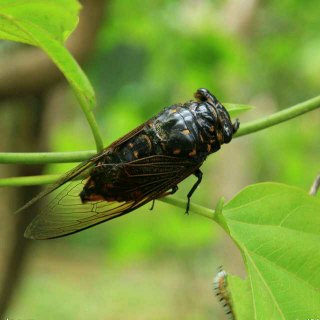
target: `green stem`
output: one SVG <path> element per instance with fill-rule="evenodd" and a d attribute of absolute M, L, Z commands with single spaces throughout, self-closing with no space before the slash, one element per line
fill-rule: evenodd
<path fill-rule="evenodd" d="M 248 123 L 241 126 L 239 130 L 234 137 L 238 137 L 253 133 L 254 132 L 262 130 L 280 123 L 291 119 L 316 109 L 320 107 L 320 96 L 313 98 L 301 103 L 291 107 L 275 113 L 269 116 Z"/>
<path fill-rule="evenodd" d="M 13 177 L 0 179 L 0 187 L 16 187 L 27 186 L 40 185 L 51 184 L 57 181 L 60 176 L 61 175 L 42 175 L 40 176 L 35 176 L 17 177 Z"/>
<path fill-rule="evenodd" d="M 215 211 L 199 205 L 191 203 L 190 206 L 189 213 L 193 213 L 206 217 L 210 219 L 213 219 Z M 162 198 L 158 199 L 158 200 L 168 204 L 170 204 L 174 206 L 179 207 L 185 210 L 187 206 L 187 201 L 181 199 L 174 196 L 170 196 L 168 197 Z"/>
<path fill-rule="evenodd" d="M 42 153 L 0 153 L 0 164 L 11 164 L 15 163 L 36 164 L 58 163 L 73 162 L 84 161 L 94 154 L 94 151 L 73 152 Z M 241 126 L 235 137 L 243 136 L 269 127 L 291 119 L 320 107 L 320 95 L 318 97 L 311 99 L 261 119 L 250 122 Z M 95 119 L 93 122 L 93 127 L 95 127 Z M 99 132 L 99 130 L 93 130 L 93 132 Z"/>
<path fill-rule="evenodd" d="M 101 134 L 95 117 L 92 111 L 90 106 L 90 102 L 85 98 L 85 96 L 78 91 L 77 88 L 73 88 L 76 95 L 89 124 L 93 135 L 95 140 L 97 152 L 100 152 L 103 148 L 103 142 Z"/>
<path fill-rule="evenodd" d="M 21 163 L 31 165 L 38 164 L 61 163 L 80 162 L 85 160 L 89 158 L 97 152 L 94 150 L 87 151 L 65 152 L 29 153 L 10 153 L 0 152 L 0 164 L 14 164 Z"/>

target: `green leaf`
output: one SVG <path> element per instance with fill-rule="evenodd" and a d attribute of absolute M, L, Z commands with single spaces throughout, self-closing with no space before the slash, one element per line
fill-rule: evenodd
<path fill-rule="evenodd" d="M 253 314 L 254 316 L 254 309 L 253 298 L 250 280 L 248 278 L 244 280 L 239 278 L 236 276 L 228 276 L 228 290 L 232 291 L 232 303 L 237 315 L 237 319 L 241 320 L 242 319 L 254 319 Z"/>
<path fill-rule="evenodd" d="M 231 118 L 233 118 L 238 115 L 250 110 L 254 109 L 254 107 L 242 104 L 241 104 L 223 103 L 223 105 L 227 110 Z"/>
<path fill-rule="evenodd" d="M 29 0 L 24 1 L 18 0 L 2 0 L 0 7 L 0 38 L 15 41 L 27 43 L 38 47 L 38 43 L 33 37 L 23 30 L 21 30 L 21 26 L 26 27 L 27 31 L 29 26 L 37 28 L 46 33 L 61 43 L 64 43 L 65 41 L 78 24 L 78 13 L 81 7 L 79 3 L 74 0 L 70 1 L 62 0 Z"/>
<path fill-rule="evenodd" d="M 263 183 L 245 188 L 225 206 L 223 212 L 224 224 L 219 221 L 240 249 L 243 255 L 247 269 L 248 277 L 244 282 L 236 277 L 230 277 L 229 284 L 237 319 L 296 319 L 319 318 L 320 304 L 320 201 L 304 191 L 294 187 L 275 183 Z"/>
<path fill-rule="evenodd" d="M 78 13 L 80 9 L 79 3 L 74 0 L 46 0 L 42 1 L 34 0 L 25 1 L 17 0 L 5 0 L 0 6 L 0 38 L 8 40 L 12 40 L 27 43 L 42 48 L 50 57 L 64 74 L 76 92 L 85 95 L 87 100 L 91 103 L 94 103 L 94 94 L 93 89 L 88 79 L 76 61 L 64 46 L 63 43 L 75 28 L 78 22 Z"/>
<path fill-rule="evenodd" d="M 78 14 L 81 7 L 79 3 L 75 0 L 6 0 L 2 0 L 0 6 L 0 38 L 9 40 L 22 42 L 39 47 L 45 51 L 66 77 L 74 91 L 87 118 L 96 141 L 97 149 L 101 150 L 103 147 L 102 139 L 95 119 L 90 108 L 95 105 L 95 98 L 94 91 L 87 77 L 81 68 L 63 44 L 74 29 L 78 22 Z"/>

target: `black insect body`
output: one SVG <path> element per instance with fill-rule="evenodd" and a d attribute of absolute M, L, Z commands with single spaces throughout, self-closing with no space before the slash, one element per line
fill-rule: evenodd
<path fill-rule="evenodd" d="M 94 156 L 63 176 L 57 183 L 45 190 L 18 211 L 22 210 L 58 188 L 64 184 L 68 184 L 35 219 L 28 227 L 25 233 L 26 237 L 36 239 L 47 239 L 59 237 L 71 234 L 125 214 L 132 211 L 153 200 L 172 194 L 178 190 L 177 184 L 193 173 L 198 179 L 188 194 L 187 213 L 189 209 L 190 198 L 202 180 L 202 173 L 199 168 L 209 154 L 218 151 L 223 143 L 229 143 L 240 125 L 238 121 L 232 124 L 229 114 L 219 101 L 207 89 L 199 89 L 195 95 L 197 101 L 191 101 L 184 104 L 176 104 L 166 108 L 155 116 L 115 142 Z M 82 176 L 90 176 L 84 180 Z"/>

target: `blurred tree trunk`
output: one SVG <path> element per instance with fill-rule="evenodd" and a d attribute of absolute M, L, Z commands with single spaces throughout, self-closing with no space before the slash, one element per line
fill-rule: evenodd
<path fill-rule="evenodd" d="M 3 258 L 0 266 L 1 270 L 0 283 L 0 317 L 4 318 L 4 313 L 7 309 L 16 286 L 18 284 L 23 273 L 24 262 L 27 251 L 31 242 L 23 237 L 24 230 L 32 217 L 38 212 L 38 206 L 36 205 L 18 215 L 11 214 L 40 191 L 40 187 L 26 187 L 24 188 L 7 188 L 2 192 L 1 205 L 3 209 L 0 235 L 3 246 L 0 253 Z M 45 141 L 42 138 L 41 118 L 44 110 L 40 96 L 33 96 L 32 99 L 13 99 L 0 109 L 1 113 L 5 112 L 7 123 L 0 124 L 6 129 L 1 132 L 7 144 L 5 149 L 1 148 L 1 150 L 9 150 L 29 152 L 44 150 Z M 44 167 L 40 165 L 34 166 L 17 165 L 13 167 L 6 165 L 1 169 L 1 176 L 18 176 L 41 175 Z"/>
<path fill-rule="evenodd" d="M 244 0 L 240 1 L 234 0 L 228 0 L 225 5 L 224 11 L 225 13 L 224 15 L 226 23 L 226 28 L 231 32 L 238 35 L 238 36 L 246 38 L 246 36 L 254 31 L 254 26 L 258 9 L 259 9 L 260 1 L 258 0 Z"/>
<path fill-rule="evenodd" d="M 53 107 L 51 102 L 53 97 L 61 92 L 61 86 L 56 86 L 62 79 L 66 88 L 68 88 L 61 73 L 45 54 L 36 48 L 22 45 L 17 45 L 18 50 L 2 56 L 0 62 L 0 110 L 1 114 L 0 123 L 1 131 L 0 150 L 10 152 L 25 152 L 48 151 L 47 140 L 49 126 L 43 127 L 51 121 L 43 121 L 43 117 L 48 114 L 46 109 Z M 23 234 L 26 227 L 39 212 L 37 204 L 17 215 L 11 214 L 33 197 L 40 191 L 40 187 L 26 187 L 24 188 L 6 188 L 1 190 L 0 197 L 1 206 L 0 243 L 0 319 L 4 318 L 9 306 L 23 275 L 23 270 L 28 254 L 32 248 L 32 241 L 24 239 Z M 68 41 L 67 47 L 79 62 L 83 62 L 89 55 L 92 50 L 100 24 L 103 18 L 107 1 L 103 0 L 84 0 L 79 25 Z M 0 176 L 5 177 L 36 175 L 41 175 L 44 169 L 42 165 L 33 166 L 19 165 L 0 165 Z"/>

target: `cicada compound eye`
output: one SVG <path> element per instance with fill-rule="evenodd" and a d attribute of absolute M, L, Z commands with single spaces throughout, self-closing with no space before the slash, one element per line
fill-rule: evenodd
<path fill-rule="evenodd" d="M 214 95 L 211 94 L 210 91 L 204 88 L 199 88 L 194 95 L 196 99 L 197 99 L 201 102 L 205 102 L 209 100 L 210 100 L 215 103 L 217 100 Z"/>

